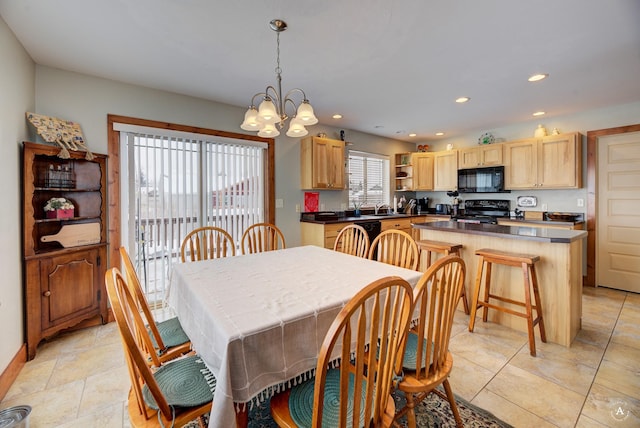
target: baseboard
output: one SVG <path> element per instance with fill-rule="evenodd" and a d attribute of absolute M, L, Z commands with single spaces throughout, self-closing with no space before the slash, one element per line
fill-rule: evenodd
<path fill-rule="evenodd" d="M 8 391 L 27 361 L 27 351 L 26 344 L 23 344 L 9 364 L 0 376 L 0 400 L 4 399 Z"/>

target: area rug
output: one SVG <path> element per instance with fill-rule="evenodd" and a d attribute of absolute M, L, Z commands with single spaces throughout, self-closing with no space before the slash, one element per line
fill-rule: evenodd
<path fill-rule="evenodd" d="M 449 405 L 448 401 L 435 394 L 430 394 L 416 409 L 417 427 L 424 428 L 456 427 L 455 421 Z M 465 427 L 472 428 L 484 428 L 488 427 L 497 428 L 509 428 L 512 426 L 497 418 L 490 413 L 478 407 L 473 405 L 460 397 L 456 396 L 456 402 Z M 273 428 L 277 427 L 270 414 L 268 401 L 249 412 L 249 428 Z M 396 402 L 396 408 L 400 408 L 404 403 L 404 396 L 398 392 L 393 394 Z M 404 418 L 399 421 L 402 427 L 407 427 L 406 418 Z"/>

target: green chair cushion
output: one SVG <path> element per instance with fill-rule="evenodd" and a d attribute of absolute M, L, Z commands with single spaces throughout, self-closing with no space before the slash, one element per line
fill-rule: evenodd
<path fill-rule="evenodd" d="M 415 333 L 410 331 L 407 336 L 405 352 L 403 358 L 403 368 L 409 370 L 415 370 L 417 366 L 417 353 L 418 337 Z M 423 359 L 420 368 L 425 368 L 427 359 L 425 354 L 423 354 Z M 427 343 L 426 339 L 423 339 L 423 350 L 426 350 Z"/>
<path fill-rule="evenodd" d="M 213 400 L 213 393 L 215 392 L 216 382 L 215 378 L 198 355 L 192 355 L 187 357 L 181 358 L 170 362 L 163 365 L 154 373 L 154 377 L 158 384 L 169 405 L 180 407 L 191 407 L 204 404 Z M 158 409 L 157 404 L 146 384 L 142 392 L 145 401 L 150 408 Z"/>
<path fill-rule="evenodd" d="M 312 379 L 292 387 L 289 402 L 290 415 L 298 427 L 311 427 L 314 409 L 313 403 L 314 395 L 314 387 L 315 379 Z M 340 388 L 339 384 L 340 374 L 339 369 L 331 369 L 327 373 L 325 387 L 323 419 L 323 426 L 333 427 L 338 426 L 338 419 Z M 353 375 L 350 373 L 349 386 L 349 399 L 348 410 L 349 418 L 351 418 L 353 413 Z M 361 406 L 360 427 L 365 426 L 362 420 L 364 417 L 364 404 Z M 360 399 L 364 402 L 364 396 Z"/>
<path fill-rule="evenodd" d="M 177 317 L 175 317 L 170 319 L 156 323 L 160 336 L 166 347 L 172 347 L 184 344 L 190 340 L 182 328 Z M 157 348 L 157 344 L 151 332 L 149 331 L 153 343 Z"/>

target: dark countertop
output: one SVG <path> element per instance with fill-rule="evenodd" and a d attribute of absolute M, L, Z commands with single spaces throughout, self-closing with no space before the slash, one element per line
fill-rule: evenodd
<path fill-rule="evenodd" d="M 572 230 L 532 227 L 523 227 L 486 224 L 461 223 L 453 221 L 437 221 L 439 222 L 413 223 L 413 228 L 432 230 L 490 236 L 493 237 L 513 239 L 522 239 L 553 243 L 569 243 L 579 239 L 583 239 L 587 237 L 587 232 L 579 230 Z"/>
<path fill-rule="evenodd" d="M 375 220 L 379 221 L 387 219 L 410 218 L 418 218 L 425 217 L 424 213 L 420 215 L 414 214 L 387 214 L 383 215 L 362 215 L 358 217 L 352 216 L 347 216 L 324 220 L 302 219 L 299 221 L 310 223 L 323 224 L 348 223 L 364 221 L 370 221 Z"/>
<path fill-rule="evenodd" d="M 520 218 L 506 217 L 498 219 L 498 221 L 503 221 L 516 222 L 525 224 L 529 223 L 536 224 L 547 224 L 572 225 L 576 225 L 586 223 L 582 220 L 574 221 L 568 221 L 546 220 L 533 220 Z"/>

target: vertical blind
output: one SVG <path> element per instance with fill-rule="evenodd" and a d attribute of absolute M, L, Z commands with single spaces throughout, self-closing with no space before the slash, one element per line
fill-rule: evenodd
<path fill-rule="evenodd" d="M 390 199 L 390 187 L 389 182 L 390 178 L 390 164 L 388 156 L 358 151 L 349 151 L 349 203 L 351 207 L 358 205 L 367 206 L 371 206 L 382 203 L 388 204 Z"/>
<path fill-rule="evenodd" d="M 203 226 L 215 226 L 225 229 L 238 243 L 243 232 L 249 225 L 264 221 L 265 173 L 265 160 L 266 144 L 250 141 L 221 138 L 146 128 L 135 132 L 120 130 L 123 157 L 121 171 L 127 175 L 121 177 L 123 206 L 122 219 L 123 239 L 136 266 L 149 300 L 161 301 L 164 296 L 172 264 L 178 260 L 182 239 L 193 229 Z"/>

